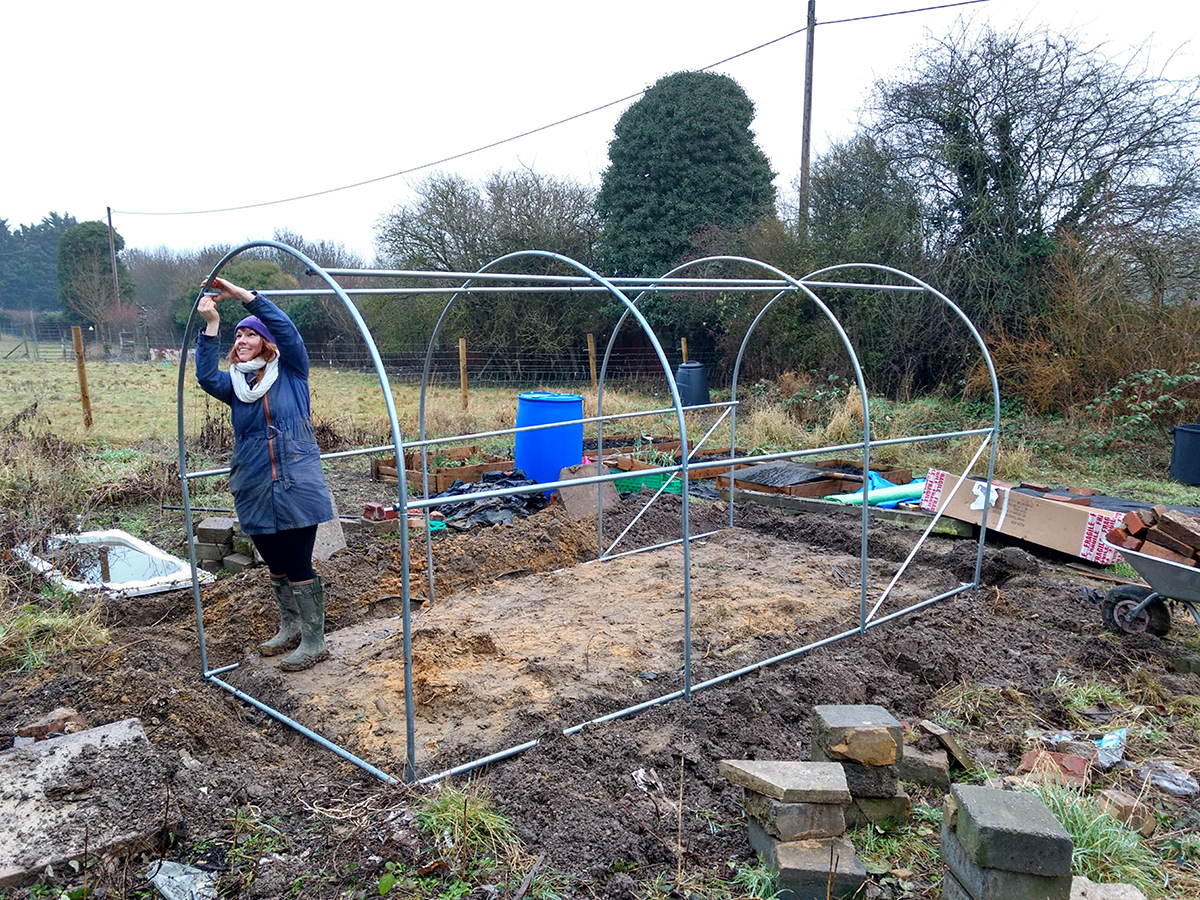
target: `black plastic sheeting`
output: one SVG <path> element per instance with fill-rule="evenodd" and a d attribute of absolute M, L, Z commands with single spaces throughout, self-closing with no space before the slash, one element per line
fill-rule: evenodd
<path fill-rule="evenodd" d="M 472 499 L 472 494 L 493 490 L 526 486 L 536 487 L 537 483 L 530 480 L 520 468 L 512 470 L 484 473 L 480 481 L 468 484 L 456 479 L 451 486 L 432 497 L 439 498 L 462 497 L 462 501 L 443 504 L 436 508 L 443 513 L 447 527 L 463 530 L 478 525 L 510 524 L 518 518 L 523 518 L 544 508 L 547 504 L 544 490 L 539 489 L 526 493 L 482 499 Z"/>
<path fill-rule="evenodd" d="M 752 466 L 736 471 L 735 478 L 739 481 L 743 481 L 766 486 L 784 487 L 802 484 L 829 478 L 836 470 L 832 468 L 816 467 L 783 460 Z M 862 469 L 857 469 L 858 474 Z"/>
<path fill-rule="evenodd" d="M 1090 506 L 1112 512 L 1124 513 L 1139 509 L 1147 509 L 1157 504 L 1153 502 L 1124 498 L 1100 494 L 1089 495 Z M 1200 517 L 1200 508 L 1185 505 L 1169 504 L 1164 504 L 1167 508 L 1191 517 Z M 1020 487 L 1013 489 L 1019 492 L 1040 498 L 1045 496 L 1042 492 Z M 1062 493 L 1068 493 L 1068 489 L 1063 488 L 1056 491 Z"/>

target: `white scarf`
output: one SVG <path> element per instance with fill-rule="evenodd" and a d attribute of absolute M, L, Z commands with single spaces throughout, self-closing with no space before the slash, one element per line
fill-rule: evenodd
<path fill-rule="evenodd" d="M 258 401 L 270 388 L 274 383 L 278 375 L 279 359 L 278 355 L 267 364 L 261 357 L 257 357 L 247 362 L 238 362 L 231 365 L 230 376 L 235 394 L 243 403 L 252 403 Z M 252 388 L 247 383 L 246 374 L 259 371 L 265 367 L 265 371 Z"/>

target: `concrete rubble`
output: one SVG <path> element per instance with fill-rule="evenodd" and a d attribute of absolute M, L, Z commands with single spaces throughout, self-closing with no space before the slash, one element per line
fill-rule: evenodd
<path fill-rule="evenodd" d="M 150 849 L 179 823 L 179 811 L 167 792 L 167 776 L 157 753 L 150 744 L 139 720 L 135 718 L 65 734 L 0 752 L 0 866 L 0 888 L 34 881 L 47 871 L 87 856 L 92 857 Z"/>

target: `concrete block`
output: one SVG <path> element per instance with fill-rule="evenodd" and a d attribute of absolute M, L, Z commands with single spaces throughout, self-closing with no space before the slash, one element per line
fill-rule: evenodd
<path fill-rule="evenodd" d="M 942 792 L 948 792 L 950 788 L 949 761 L 947 752 L 941 748 L 928 752 L 922 751 L 915 746 L 907 745 L 904 749 L 903 754 L 897 765 L 897 773 L 900 779 L 907 782 L 931 786 Z"/>
<path fill-rule="evenodd" d="M 974 900 L 963 885 L 957 881 L 953 874 L 946 870 L 942 881 L 941 900 Z"/>
<path fill-rule="evenodd" d="M 231 573 L 236 574 L 254 566 L 255 562 L 250 556 L 239 553 L 233 553 L 223 558 L 222 563 L 225 570 Z"/>
<path fill-rule="evenodd" d="M 956 806 L 955 835 L 962 844 L 968 858 L 978 866 L 1006 871 L 1048 876 L 1070 875 L 1073 845 L 1070 835 L 1040 800 L 1032 794 L 997 790 L 977 786 L 956 784 L 952 786 L 951 795 Z"/>
<path fill-rule="evenodd" d="M 867 879 L 867 873 L 852 844 L 844 838 L 826 838 L 802 841 L 783 842 L 776 845 L 773 863 L 778 870 L 779 900 L 847 900 L 858 895 Z M 831 871 L 834 874 L 831 892 L 829 886 Z"/>
<path fill-rule="evenodd" d="M 865 797 L 873 797 L 886 798 L 895 796 L 899 788 L 899 779 L 896 766 L 869 766 L 842 760 L 841 765 L 851 794 L 854 798 Z M 813 761 L 828 762 L 836 762 L 826 757 L 821 759 L 824 752 L 818 745 L 813 744 Z"/>
<path fill-rule="evenodd" d="M 232 552 L 232 543 L 222 544 L 196 541 L 194 545 L 196 558 L 198 562 L 215 560 L 219 561 Z"/>
<path fill-rule="evenodd" d="M 751 818 L 747 818 L 747 834 L 748 842 L 753 851 L 765 862 L 770 863 L 775 859 L 777 845 L 784 842 L 777 837 L 770 834 L 757 822 Z"/>
<path fill-rule="evenodd" d="M 195 535 L 198 541 L 217 544 L 231 543 L 233 537 L 235 521 L 232 517 L 211 516 L 204 519 L 196 526 Z"/>
<path fill-rule="evenodd" d="M 331 496 L 331 502 L 333 506 L 333 519 L 327 522 L 323 522 L 318 525 L 313 554 L 314 559 L 325 561 L 329 560 L 333 554 L 346 547 L 346 541 L 336 503 Z"/>
<path fill-rule="evenodd" d="M 0 888 L 35 880 L 47 866 L 57 866 L 82 857 L 86 846 L 89 857 L 139 851 L 180 820 L 174 803 L 167 807 L 167 776 L 138 719 L 129 719 L 0 752 L 0 863 Z"/>
<path fill-rule="evenodd" d="M 829 803 L 783 802 L 752 791 L 745 791 L 744 808 L 747 818 L 757 823 L 768 834 L 783 841 L 840 836 L 846 832 L 845 805 Z"/>
<path fill-rule="evenodd" d="M 821 752 L 821 760 L 846 760 L 864 765 L 877 766 L 894 765 L 903 753 L 903 730 L 899 721 L 884 708 L 876 705 L 819 705 L 813 708 L 812 731 L 813 759 L 817 759 L 817 747 Z"/>
<path fill-rule="evenodd" d="M 911 799 L 907 793 L 898 789 L 895 796 L 888 798 L 856 797 L 846 810 L 845 815 L 847 828 L 856 828 L 871 824 L 880 824 L 891 822 L 898 825 L 906 823 L 911 816 Z"/>
<path fill-rule="evenodd" d="M 1099 884 L 1091 881 L 1085 877 L 1080 876 L 1073 879 L 1070 900 L 1146 900 L 1146 895 L 1132 885 L 1120 883 L 1114 884 Z"/>
<path fill-rule="evenodd" d="M 976 900 L 1069 900 L 1072 881 L 1071 875 L 1047 876 L 1013 872 L 978 866 L 969 859 L 962 844 L 947 825 L 943 824 L 941 836 L 941 857 L 949 872 L 965 889 L 968 895 Z"/>
<path fill-rule="evenodd" d="M 222 571 L 223 563 L 221 560 L 204 560 L 199 562 L 199 567 L 205 571 L 212 573 L 216 573 Z"/>
<path fill-rule="evenodd" d="M 851 796 L 842 767 L 835 763 L 796 761 L 722 760 L 718 763 L 718 772 L 733 784 L 777 801 L 844 804 L 850 802 Z"/>

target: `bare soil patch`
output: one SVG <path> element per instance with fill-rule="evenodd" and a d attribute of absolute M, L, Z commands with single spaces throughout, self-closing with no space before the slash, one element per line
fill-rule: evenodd
<path fill-rule="evenodd" d="M 716 773 L 723 758 L 808 759 L 811 707 L 820 703 L 878 703 L 908 722 L 937 714 L 937 691 L 963 682 L 1019 692 L 1042 710 L 1047 727 L 1063 727 L 1061 711 L 1045 691 L 1057 673 L 1113 679 L 1142 667 L 1175 694 L 1200 694 L 1200 676 L 1171 673 L 1171 658 L 1187 652 L 1170 638 L 1123 641 L 1103 633 L 1099 609 L 1081 588 L 1110 586 L 1064 567 L 1063 561 L 1009 548 L 988 548 L 984 574 L 987 587 L 854 637 L 608 723 L 564 737 L 563 729 L 683 688 L 682 552 L 678 546 L 597 564 L 595 522 L 575 522 L 554 506 L 523 521 L 434 539 L 436 603 L 424 602 L 424 539 L 413 539 L 413 655 L 418 777 L 537 739 L 537 747 L 473 772 L 544 866 L 567 875 L 563 896 L 630 896 L 636 884 L 659 874 L 673 875 L 679 862 L 729 877 L 728 862 L 749 859 L 737 790 Z M 0 738 L 56 706 L 71 705 L 94 725 L 138 716 L 166 763 L 164 776 L 183 813 L 186 828 L 167 856 L 219 866 L 229 859 L 198 854 L 197 847 L 225 847 L 235 810 L 249 807 L 272 819 L 286 846 L 261 862 L 246 896 L 370 896 L 382 865 L 416 853 L 408 810 L 415 788 L 385 785 L 202 679 L 190 591 L 105 605 L 112 645 L 68 655 L 33 673 L 0 677 Z M 242 663 L 225 678 L 395 776 L 404 775 L 404 708 L 398 540 L 350 535 L 349 547 L 318 568 L 327 588 L 331 660 L 304 674 L 285 676 L 253 650 L 272 630 L 274 613 L 265 572 L 252 570 L 203 590 L 209 666 Z M 694 685 L 853 628 L 858 616 L 858 513 L 790 516 L 742 505 L 731 530 L 725 505 L 692 500 L 692 532 L 717 531 L 692 548 L 692 651 Z M 888 610 L 952 588 L 973 572 L 975 544 L 936 537 L 919 556 Z M 997 718 L 970 723 L 960 736 L 981 767 L 1011 773 L 1026 741 Z M 910 548 L 915 533 L 882 524 L 871 527 L 871 587 L 881 589 Z M 630 547 L 678 537 L 678 497 L 665 497 L 632 529 Z M 332 479 L 344 513 L 380 486 Z M 617 535 L 642 504 L 629 498 L 605 522 L 605 534 Z M 917 897 L 938 896 L 928 879 L 917 878 Z M 1153 798 L 1165 810 L 1180 811 L 1166 795 Z M 1181 744 L 1198 742 L 1190 727 L 1179 735 Z"/>

